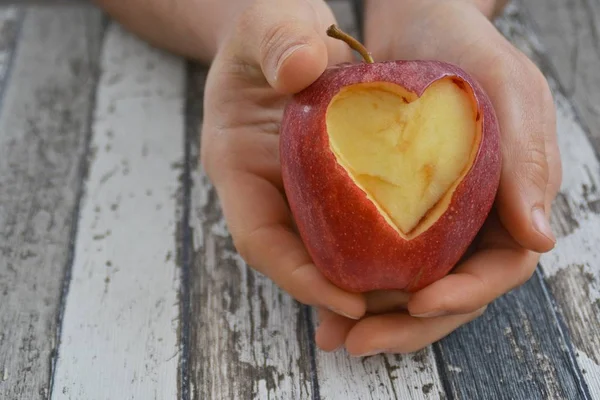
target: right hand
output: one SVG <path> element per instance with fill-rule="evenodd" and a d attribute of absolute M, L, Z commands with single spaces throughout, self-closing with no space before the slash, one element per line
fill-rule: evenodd
<path fill-rule="evenodd" d="M 221 43 L 208 75 L 205 92 L 201 158 L 206 172 L 216 188 L 231 235 L 238 251 L 248 264 L 268 277 L 302 303 L 327 309 L 353 319 L 361 318 L 367 309 L 364 295 L 344 291 L 331 283 L 316 268 L 294 228 L 292 217 L 285 198 L 279 156 L 279 128 L 285 103 L 289 95 L 301 91 L 317 79 L 328 65 L 351 60 L 350 49 L 343 43 L 326 37 L 326 28 L 335 22 L 332 12 L 323 0 L 259 0 L 241 14 L 227 36 Z"/>

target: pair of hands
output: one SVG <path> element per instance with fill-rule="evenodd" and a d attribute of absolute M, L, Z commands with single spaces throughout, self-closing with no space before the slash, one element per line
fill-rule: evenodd
<path fill-rule="evenodd" d="M 217 191 L 235 246 L 248 264 L 269 277 L 301 303 L 318 307 L 320 324 L 316 334 L 317 345 L 328 352 L 344 345 L 351 355 L 362 356 L 386 352 L 412 352 L 429 345 L 482 314 L 492 300 L 527 281 L 535 270 L 540 253 L 552 249 L 555 240 L 548 222 L 551 204 L 560 186 L 561 167 L 556 138 L 554 102 L 545 79 L 534 64 L 503 38 L 480 9 L 471 1 L 409 0 L 399 1 L 373 0 L 366 2 L 365 43 L 377 61 L 393 59 L 436 59 L 457 64 L 478 80 L 491 98 L 500 123 L 503 158 L 501 181 L 495 205 L 475 244 L 475 250 L 446 277 L 413 294 L 396 291 L 379 291 L 362 294 L 345 292 L 325 279 L 314 265 L 294 227 L 283 189 L 279 157 L 279 126 L 288 96 L 301 90 L 316 80 L 328 65 L 353 60 L 350 51 L 344 43 L 327 37 L 325 31 L 336 20 L 323 0 L 258 0 L 240 15 L 227 37 L 222 40 L 207 79 L 202 132 L 202 162 Z"/>

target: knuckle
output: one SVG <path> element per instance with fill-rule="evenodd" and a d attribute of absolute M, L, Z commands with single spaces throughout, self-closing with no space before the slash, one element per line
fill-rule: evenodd
<path fill-rule="evenodd" d="M 255 256 L 255 249 L 257 241 L 260 241 L 263 234 L 268 227 L 261 226 L 248 231 L 242 231 L 236 230 L 234 226 L 230 228 L 233 244 L 238 253 L 246 263 L 254 268 L 261 269 L 261 266 L 256 263 Z"/>
<path fill-rule="evenodd" d="M 537 262 L 532 262 L 531 265 L 528 265 L 521 269 L 521 272 L 516 285 L 515 287 L 519 287 L 523 285 L 528 281 L 529 281 L 535 272 L 537 268 Z"/>
<path fill-rule="evenodd" d="M 216 182 L 220 181 L 223 176 L 231 172 L 236 170 L 236 160 L 241 159 L 238 157 L 239 147 L 237 137 L 230 130 L 224 129 L 212 128 L 203 129 L 202 136 L 202 141 L 200 151 L 200 161 L 203 168 L 209 178 Z"/>
<path fill-rule="evenodd" d="M 290 33 L 290 25 L 285 21 L 278 21 L 267 28 L 259 46 L 262 61 L 263 60 L 283 52 L 286 45 L 286 40 Z"/>
<path fill-rule="evenodd" d="M 312 286 L 312 282 L 306 278 L 310 275 L 308 272 L 311 267 L 310 264 L 302 264 L 293 270 L 287 279 L 281 285 L 281 287 L 300 303 L 307 305 L 311 305 L 314 303 L 314 299 L 306 289 Z"/>
<path fill-rule="evenodd" d="M 217 164 L 216 160 L 220 158 L 219 155 L 220 152 L 218 144 L 219 140 L 215 140 L 214 134 L 207 129 L 203 129 L 201 139 L 201 144 L 199 158 L 200 156 L 200 162 L 202 167 L 210 179 L 214 179 L 216 171 L 218 171 Z"/>
<path fill-rule="evenodd" d="M 396 353 L 401 354 L 410 353 L 418 351 L 427 346 L 430 343 L 423 343 L 422 338 L 417 338 L 412 335 L 402 332 L 398 332 L 397 336 L 394 337 L 394 341 L 393 346 L 388 346 L 392 353 Z"/>
<path fill-rule="evenodd" d="M 525 284 L 526 282 L 530 280 L 533 275 L 535 271 L 535 269 L 525 269 L 522 274 L 520 278 L 517 283 L 519 284 L 516 286 L 521 286 Z"/>
<path fill-rule="evenodd" d="M 521 61 L 519 56 L 515 56 L 514 51 L 508 46 L 503 46 L 499 49 L 489 51 L 494 51 L 494 57 L 490 59 L 489 71 L 489 75 L 493 77 L 497 85 L 504 87 L 507 83 L 512 81 L 514 76 L 518 76 L 518 72 L 520 68 Z"/>
<path fill-rule="evenodd" d="M 261 65 L 274 65 L 278 64 L 281 58 L 290 47 L 299 44 L 304 44 L 312 42 L 312 38 L 306 28 L 301 26 L 297 23 L 289 19 L 283 18 L 281 20 L 271 23 L 265 30 L 259 45 L 259 54 Z"/>
<path fill-rule="evenodd" d="M 522 178 L 526 181 L 528 185 L 532 184 L 541 189 L 545 189 L 548 181 L 548 167 L 545 149 L 545 144 L 543 139 L 534 137 L 527 140 L 523 149 L 523 158 L 521 161 Z"/>

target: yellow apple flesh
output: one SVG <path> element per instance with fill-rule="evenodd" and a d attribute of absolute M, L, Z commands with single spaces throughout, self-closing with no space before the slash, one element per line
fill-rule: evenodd
<path fill-rule="evenodd" d="M 357 185 L 365 191 L 369 199 L 378 207 L 389 223 L 405 237 L 411 237 L 427 229 L 447 208 L 454 189 L 471 166 L 480 138 L 472 96 L 464 90 L 462 83 L 448 78 L 434 82 L 419 98 L 397 85 L 389 83 L 361 83 L 344 87 L 332 100 L 327 110 L 326 121 L 331 148 L 337 159 Z"/>

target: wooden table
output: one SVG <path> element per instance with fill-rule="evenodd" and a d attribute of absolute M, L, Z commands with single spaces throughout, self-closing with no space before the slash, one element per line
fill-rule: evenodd
<path fill-rule="evenodd" d="M 314 312 L 294 302 L 267 279 L 249 269 L 235 252 L 214 190 L 197 164 L 199 127 L 206 69 L 152 48 L 122 30 L 90 5 L 0 7 L 0 399 L 7 399 L 265 399 L 600 399 L 600 33 L 600 1 L 526 0 L 511 4 L 496 26 L 540 66 L 550 81 L 557 104 L 558 135 L 564 166 L 564 182 L 554 208 L 553 225 L 559 239 L 555 250 L 543 256 L 538 270 L 528 283 L 493 303 L 484 316 L 423 351 L 405 356 L 377 356 L 355 360 L 342 351 L 330 354 L 317 350 L 313 341 Z M 355 29 L 350 6 L 341 0 L 331 2 L 345 30 Z"/>

